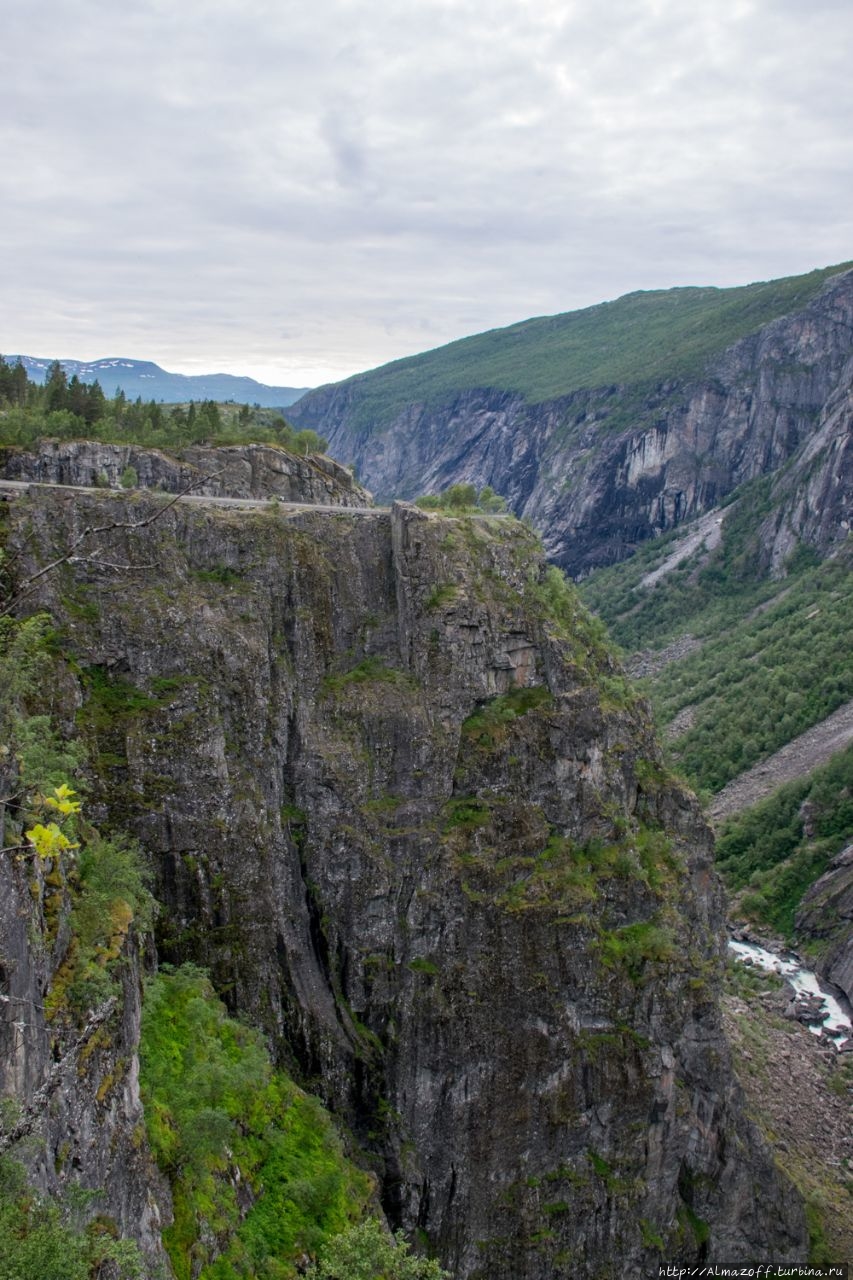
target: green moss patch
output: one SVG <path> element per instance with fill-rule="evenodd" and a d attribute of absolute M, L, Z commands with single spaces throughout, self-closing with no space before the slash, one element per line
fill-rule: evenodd
<path fill-rule="evenodd" d="M 463 722 L 461 732 L 463 745 L 472 745 L 480 749 L 490 750 L 506 740 L 508 726 L 515 720 L 538 708 L 553 706 L 554 698 L 545 686 L 535 686 L 514 689 L 493 699 L 481 707 Z"/>
<path fill-rule="evenodd" d="M 338 673 L 331 673 L 324 677 L 321 690 L 327 695 L 333 695 L 353 686 L 375 683 L 406 685 L 412 684 L 412 677 L 407 673 L 397 668 L 391 667 L 380 657 L 371 655 L 363 659 L 348 670 Z"/>
<path fill-rule="evenodd" d="M 678 944 L 669 927 L 654 919 L 623 926 L 614 930 L 602 932 L 596 944 L 604 966 L 622 968 L 633 982 L 640 984 L 649 964 L 664 965 L 671 963 L 678 956 Z"/>

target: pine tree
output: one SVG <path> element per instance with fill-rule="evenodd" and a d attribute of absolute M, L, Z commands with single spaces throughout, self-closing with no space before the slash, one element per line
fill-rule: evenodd
<path fill-rule="evenodd" d="M 22 406 L 28 402 L 31 386 L 26 371 L 19 358 L 12 370 L 12 391 L 10 397 L 12 403 Z"/>
<path fill-rule="evenodd" d="M 78 376 L 74 373 L 68 385 L 65 406 L 78 417 L 85 418 L 88 398 L 88 390 L 85 384 L 81 382 Z"/>
<path fill-rule="evenodd" d="M 45 405 L 47 412 L 53 412 L 68 408 L 68 382 L 66 373 L 58 360 L 49 365 L 45 385 Z"/>
<path fill-rule="evenodd" d="M 99 383 L 96 379 L 88 388 L 84 416 L 87 424 L 91 425 L 101 420 L 106 415 L 106 398 Z"/>

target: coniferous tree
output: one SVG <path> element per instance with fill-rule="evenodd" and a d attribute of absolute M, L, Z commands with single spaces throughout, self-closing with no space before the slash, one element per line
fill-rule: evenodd
<path fill-rule="evenodd" d="M 88 395 L 86 386 L 75 373 L 68 384 L 65 407 L 78 417 L 85 418 Z"/>
<path fill-rule="evenodd" d="M 201 406 L 199 414 L 199 419 L 202 424 L 203 438 L 213 438 L 222 428 L 220 409 L 214 400 L 204 400 Z"/>
<path fill-rule="evenodd" d="M 29 397 L 30 383 L 23 365 L 19 358 L 12 370 L 12 393 L 10 398 L 12 402 L 20 406 L 26 404 Z"/>
<path fill-rule="evenodd" d="M 68 407 L 68 383 L 67 376 L 59 360 L 52 362 L 48 370 L 45 385 L 45 405 L 47 412 L 56 412 Z"/>
<path fill-rule="evenodd" d="M 101 420 L 106 415 L 106 397 L 97 379 L 88 388 L 85 407 L 83 416 L 89 426 Z"/>

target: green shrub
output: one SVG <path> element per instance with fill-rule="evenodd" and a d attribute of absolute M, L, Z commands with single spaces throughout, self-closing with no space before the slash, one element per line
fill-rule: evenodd
<path fill-rule="evenodd" d="M 44 871 L 44 918 L 47 942 L 53 943 L 70 911 L 70 935 L 63 962 L 44 1000 L 48 1017 L 71 1021 L 115 992 L 116 968 L 128 929 L 134 920 L 144 930 L 151 922 L 154 904 L 147 886 L 147 870 L 139 847 L 125 837 L 103 838 L 80 814 L 81 803 L 66 781 L 77 772 L 86 756 L 81 742 L 62 742 L 46 714 L 27 714 L 27 703 L 51 694 L 53 673 L 47 619 L 35 616 L 22 622 L 5 621 L 0 628 L 0 679 L 10 694 L 0 708 L 0 739 L 16 760 L 18 805 L 14 819 L 6 822 L 6 837 L 24 843 L 25 837 L 42 856 Z M 48 836 L 52 828 L 57 838 L 42 846 L 37 835 Z"/>
<path fill-rule="evenodd" d="M 460 589 L 457 584 L 442 584 L 435 588 L 424 602 L 424 611 L 430 612 L 441 608 L 453 602 L 458 596 Z"/>
<path fill-rule="evenodd" d="M 649 963 L 666 964 L 672 961 L 678 953 L 676 942 L 669 929 L 652 920 L 624 926 L 602 934 L 598 944 L 603 963 L 610 967 L 617 966 L 623 968 L 632 981 L 639 984 Z"/>
<path fill-rule="evenodd" d="M 114 1280 L 144 1280 L 145 1274 L 138 1248 L 133 1241 L 116 1239 L 112 1231 L 100 1229 L 97 1222 L 85 1227 L 74 1225 L 72 1211 L 67 1204 L 41 1194 L 28 1186 L 23 1168 L 7 1157 L 0 1157 L 0 1280 L 91 1280 L 107 1273 Z"/>
<path fill-rule="evenodd" d="M 203 1280 L 284 1280 L 296 1276 L 296 1259 L 315 1255 L 326 1240 L 361 1215 L 371 1192 L 370 1180 L 346 1159 L 326 1111 L 282 1073 L 273 1070 L 259 1034 L 230 1018 L 203 972 L 188 964 L 177 970 L 163 970 L 146 988 L 140 1049 L 140 1078 L 149 1137 L 156 1159 L 172 1183 L 176 1220 L 163 1236 L 178 1280 L 188 1280 L 194 1266 Z M 251 1192 L 253 1202 L 247 1213 L 237 1201 L 237 1185 Z"/>
<path fill-rule="evenodd" d="M 527 585 L 527 596 L 533 611 L 544 615 L 556 629 L 558 634 L 570 645 L 572 656 L 581 668 L 594 675 L 603 690 L 607 683 L 607 697 L 630 701 L 635 696 L 615 664 L 616 654 L 610 642 L 604 622 L 592 614 L 583 602 L 577 589 L 557 566 L 549 565 L 542 576 L 531 575 Z"/>
<path fill-rule="evenodd" d="M 416 499 L 416 505 L 426 510 L 434 510 L 447 512 L 451 514 L 503 514 L 507 511 L 506 501 L 488 485 L 478 491 L 472 484 L 462 483 L 453 485 L 438 494 L 427 494 Z"/>
<path fill-rule="evenodd" d="M 27 792 L 44 791 L 69 780 L 79 769 L 85 754 L 81 743 L 63 741 L 54 729 L 49 715 L 43 712 L 53 693 L 54 674 L 52 649 L 54 637 L 49 616 L 41 614 L 22 619 L 0 618 L 0 743 L 17 763 L 18 779 L 12 779 L 16 791 L 20 781 Z"/>
<path fill-rule="evenodd" d="M 372 1218 L 352 1227 L 330 1240 L 323 1250 L 318 1264 L 310 1268 L 306 1275 L 306 1280 L 450 1280 L 449 1273 L 442 1270 L 436 1261 L 411 1255 L 410 1248 L 400 1232 L 392 1237 L 377 1219 Z"/>
<path fill-rule="evenodd" d="M 305 455 L 312 453 L 323 453 L 328 447 L 328 441 L 310 429 L 304 429 L 292 435 L 289 444 L 292 451 L 298 454 Z"/>
<path fill-rule="evenodd" d="M 324 692 L 333 694 L 349 686 L 376 682 L 395 684 L 406 684 L 411 682 L 411 677 L 405 672 L 397 668 L 389 667 L 382 657 L 372 655 L 366 657 L 353 667 L 342 673 L 333 673 L 324 677 L 322 687 Z"/>
<path fill-rule="evenodd" d="M 487 798 L 480 799 L 474 796 L 458 796 L 447 801 L 443 809 L 445 833 L 457 829 L 465 831 L 472 831 L 487 825 L 491 819 L 491 811 Z"/>
<path fill-rule="evenodd" d="M 140 933 L 149 928 L 153 920 L 155 904 L 149 889 L 150 871 L 139 844 L 122 834 L 107 839 L 88 827 L 89 834 L 80 851 L 76 875 L 71 884 L 72 910 L 70 919 L 72 939 L 66 998 L 69 1007 L 83 1011 L 94 1006 L 114 989 L 117 976 L 115 965 L 122 954 L 124 939 L 132 922 Z M 54 998 L 50 1007 L 58 1008 Z"/>
<path fill-rule="evenodd" d="M 552 836 L 545 848 L 535 859 L 529 873 L 504 896 L 507 905 L 544 902 L 565 909 L 575 908 L 598 897 L 604 883 L 611 879 L 634 879 L 647 885 L 658 897 L 664 898 L 674 882 L 679 865 L 667 836 L 640 825 L 637 830 L 631 830 L 610 842 L 596 837 L 580 845 L 565 837 Z"/>
<path fill-rule="evenodd" d="M 481 748 L 490 749 L 506 739 L 506 727 L 518 718 L 536 709 L 553 705 L 554 699 L 546 686 L 516 687 L 505 694 L 499 695 L 484 704 L 463 722 L 461 729 L 463 742 Z"/>

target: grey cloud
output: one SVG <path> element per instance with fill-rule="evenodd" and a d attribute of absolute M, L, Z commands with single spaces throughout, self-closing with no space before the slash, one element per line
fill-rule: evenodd
<path fill-rule="evenodd" d="M 300 383 L 353 371 L 482 328 L 601 300 L 632 289 L 690 282 L 730 283 L 798 271 L 851 256 L 849 214 L 853 84 L 845 66 L 853 22 L 850 6 L 821 0 L 804 13 L 788 0 L 612 0 L 605 8 L 586 0 L 495 0 L 488 22 L 473 0 L 319 0 L 310 6 L 266 0 L 145 0 L 128 7 L 93 0 L 38 0 L 5 16 L 0 63 L 0 265 L 4 281 L 0 346 L 91 357 L 121 351 L 182 367 L 214 366 Z"/>
<path fill-rule="evenodd" d="M 363 121 L 358 120 L 351 107 L 334 109 L 327 112 L 321 121 L 320 134 L 331 152 L 338 181 L 344 186 L 362 186 L 367 172 L 367 148 L 358 136 L 359 129 L 364 129 Z"/>

